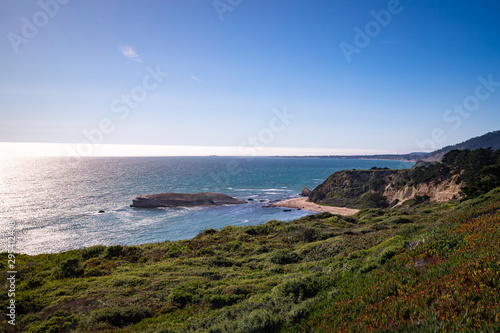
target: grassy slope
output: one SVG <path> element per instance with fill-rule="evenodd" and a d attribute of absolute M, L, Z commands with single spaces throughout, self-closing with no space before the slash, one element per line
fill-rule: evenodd
<path fill-rule="evenodd" d="M 498 332 L 500 328 L 500 252 L 498 247 L 500 243 L 500 189 L 496 189 L 483 197 L 463 203 L 447 215 L 439 227 L 429 232 L 425 242 L 413 248 L 401 251 L 383 267 L 363 276 L 356 274 L 340 283 L 337 288 L 342 291 L 336 298 L 322 303 L 308 319 L 290 331 L 301 331 L 309 328 L 316 332 L 347 331 L 347 332 L 392 331 L 433 332 L 437 331 L 460 332 Z"/>
<path fill-rule="evenodd" d="M 17 295 L 18 327 L 27 332 L 99 331 L 148 332 L 192 332 L 353 331 L 415 330 L 428 331 L 444 328 L 451 332 L 467 327 L 466 332 L 480 327 L 482 331 L 499 329 L 500 275 L 500 255 L 497 247 L 500 242 L 500 189 L 486 196 L 465 203 L 423 204 L 415 207 L 405 206 L 396 210 L 367 209 L 352 217 L 333 216 L 326 213 L 285 223 L 274 221 L 258 226 L 204 231 L 192 240 L 151 244 L 129 247 L 96 247 L 57 254 L 18 257 L 19 278 Z M 1 293 L 1 307 L 6 308 L 7 294 Z M 5 267 L 0 267 L 0 278 L 5 281 Z M 4 253 L 0 257 L 0 266 L 7 263 L 6 257 Z M 10 329 L 4 320 L 1 329 Z"/>

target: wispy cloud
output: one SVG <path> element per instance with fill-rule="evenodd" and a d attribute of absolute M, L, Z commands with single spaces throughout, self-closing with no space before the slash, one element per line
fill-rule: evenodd
<path fill-rule="evenodd" d="M 143 61 L 133 48 L 129 46 L 120 46 L 118 47 L 120 51 L 125 57 L 129 58 L 134 61 L 139 62 L 143 62 Z"/>
<path fill-rule="evenodd" d="M 188 78 L 190 78 L 190 79 L 200 82 L 202 82 L 202 80 L 194 76 L 192 76 Z"/>

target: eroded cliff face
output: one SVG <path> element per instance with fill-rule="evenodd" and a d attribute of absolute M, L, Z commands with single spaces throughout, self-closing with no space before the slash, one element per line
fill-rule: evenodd
<path fill-rule="evenodd" d="M 461 197 L 460 192 L 463 183 L 459 174 L 436 178 L 418 183 L 414 178 L 415 170 L 406 170 L 346 170 L 334 173 L 322 184 L 315 188 L 308 197 L 310 201 L 321 204 L 358 208 L 398 206 L 411 199 L 427 196 L 432 202 L 442 202 Z"/>
<path fill-rule="evenodd" d="M 403 188 L 398 189 L 392 181 L 389 181 L 382 194 L 386 197 L 389 203 L 393 204 L 396 199 L 397 201 L 396 206 L 400 205 L 407 200 L 413 199 L 417 196 L 423 197 L 424 196 L 428 196 L 431 202 L 445 202 L 455 198 L 461 198 L 460 191 L 462 184 L 461 179 L 459 175 L 453 175 L 451 179 L 438 182 L 429 182 L 413 185 L 406 184 Z"/>

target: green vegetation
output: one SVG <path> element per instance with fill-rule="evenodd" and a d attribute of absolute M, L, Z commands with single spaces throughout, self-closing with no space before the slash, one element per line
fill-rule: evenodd
<path fill-rule="evenodd" d="M 461 143 L 450 146 L 447 146 L 441 149 L 435 151 L 430 154 L 430 159 L 437 158 L 443 156 L 450 151 L 455 150 L 473 150 L 490 147 L 494 150 L 500 150 L 500 131 L 493 131 L 480 136 L 469 139 Z"/>
<path fill-rule="evenodd" d="M 467 150 L 454 150 L 445 155 L 442 163 L 447 165 L 456 172 L 462 172 L 462 178 L 466 185 L 462 189 L 464 194 L 469 198 L 473 198 L 486 193 L 500 185 L 500 150 L 494 151 L 490 148 L 486 149 L 477 149 L 473 151 Z"/>
<path fill-rule="evenodd" d="M 398 202 L 390 202 L 386 196 L 387 189 L 402 190 L 406 187 L 417 187 L 422 184 L 426 184 L 432 187 L 446 182 L 460 184 L 461 192 L 457 191 L 456 196 L 473 198 L 486 193 L 495 188 L 500 186 L 500 150 L 494 151 L 490 148 L 485 149 L 467 150 L 453 150 L 444 155 L 442 162 L 431 163 L 427 162 L 419 163 L 412 169 L 398 170 L 388 170 L 374 167 L 369 170 L 345 170 L 334 173 L 324 182 L 312 191 L 308 198 L 312 201 L 319 204 L 339 206 L 344 206 L 362 209 L 371 208 L 385 208 L 394 206 Z M 411 198 L 410 200 L 418 202 L 427 195 L 420 198 Z"/>
<path fill-rule="evenodd" d="M 98 246 L 56 254 L 18 255 L 17 328 L 24 332 L 251 332 L 393 331 L 397 330 L 426 331 L 498 331 L 500 327 L 499 308 L 500 296 L 500 188 L 474 199 L 462 202 L 432 203 L 425 199 L 393 209 L 367 209 L 348 217 L 325 213 L 307 216 L 290 222 L 270 221 L 262 225 L 243 227 L 226 227 L 221 230 L 208 229 L 191 240 L 129 246 Z M 6 254 L 0 256 L 1 279 L 6 279 Z M 5 291 L 0 298 L 1 307 L 6 308 L 8 299 Z M 11 328 L 2 317 L 2 328 L 7 331 Z"/>
<path fill-rule="evenodd" d="M 478 198 L 461 203 L 451 210 L 435 228 L 425 227 L 413 241 L 408 243 L 381 267 L 361 276 L 358 271 L 341 279 L 336 286 L 339 292 L 334 299 L 324 299 L 304 321 L 288 330 L 294 332 L 303 331 L 326 332 L 336 331 L 351 332 L 380 332 L 401 331 L 424 332 L 496 332 L 500 331 L 500 253 L 497 248 L 500 241 L 500 188 Z"/>
<path fill-rule="evenodd" d="M 387 160 L 410 161 L 418 161 L 422 160 L 431 161 L 439 161 L 449 151 L 458 149 L 463 150 L 467 149 L 472 150 L 491 147 L 494 150 L 500 150 L 500 131 L 493 131 L 477 137 L 472 138 L 463 142 L 453 145 L 447 146 L 438 150 L 428 153 L 416 152 L 408 154 L 391 154 L 369 155 L 332 156 L 315 156 L 318 158 L 331 158 L 354 159 L 374 159 Z"/>
<path fill-rule="evenodd" d="M 333 174 L 324 182 L 313 190 L 309 196 L 309 200 L 320 204 L 339 206 L 344 206 L 363 209 L 364 208 L 373 208 L 378 207 L 383 208 L 388 206 L 387 199 L 381 196 L 380 192 L 384 190 L 388 178 L 398 172 L 397 170 L 373 169 L 369 170 L 346 170 L 337 172 Z"/>
<path fill-rule="evenodd" d="M 97 246 L 55 254 L 16 255 L 17 280 L 16 285 L 16 330 L 7 323 L 5 313 L 0 314 L 2 331 L 45 332 L 290 332 L 449 331 L 500 331 L 500 251 L 500 150 L 452 151 L 445 155 L 442 163 L 424 163 L 410 170 L 391 170 L 376 168 L 365 171 L 344 171 L 334 174 L 311 194 L 311 198 L 321 203 L 352 204 L 365 209 L 352 216 L 343 216 L 326 213 L 311 215 L 286 223 L 274 220 L 261 225 L 244 227 L 227 226 L 221 230 L 207 229 L 191 240 L 129 246 Z M 462 188 L 465 199 L 439 203 L 432 202 L 427 195 L 415 196 L 399 205 L 389 204 L 381 191 L 389 185 L 397 188 L 421 183 L 437 184 L 455 177 L 466 184 Z M 0 255 L 0 279 L 7 280 L 7 253 Z M 0 297 L 0 307 L 6 308 L 10 299 L 4 291 Z"/>

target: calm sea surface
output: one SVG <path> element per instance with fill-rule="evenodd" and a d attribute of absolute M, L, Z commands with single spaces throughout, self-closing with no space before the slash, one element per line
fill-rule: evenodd
<path fill-rule="evenodd" d="M 394 169 L 411 167 L 412 163 L 389 161 L 297 158 L 189 157 L 155 157 L 107 158 L 82 158 L 70 160 L 66 158 L 32 158 L 0 159 L 0 207 L 1 229 L 0 252 L 7 251 L 7 224 L 15 222 L 18 252 L 32 254 L 57 252 L 99 244 L 108 245 L 120 244 L 129 245 L 192 238 L 201 231 L 210 228 L 220 229 L 227 225 L 236 226 L 258 224 L 274 219 L 286 221 L 312 213 L 307 211 L 284 212 L 278 208 L 263 208 L 268 202 L 296 196 L 305 187 L 312 189 L 321 183 L 333 172 L 345 169 L 366 169 L 376 166 Z M 245 205 L 185 208 L 138 209 L 128 207 L 134 198 L 140 195 L 167 192 L 196 192 L 200 191 L 219 192 L 243 199 L 255 199 Z M 104 210 L 105 214 L 98 214 L 98 210 Z"/>

